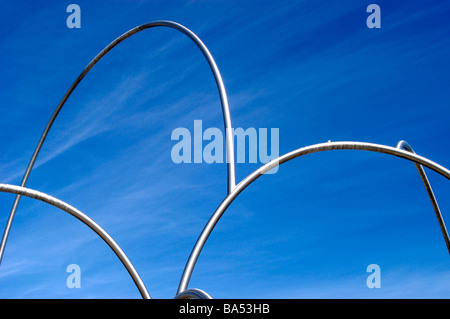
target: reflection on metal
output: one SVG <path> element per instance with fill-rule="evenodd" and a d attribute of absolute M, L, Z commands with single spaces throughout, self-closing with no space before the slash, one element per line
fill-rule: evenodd
<path fill-rule="evenodd" d="M 48 134 L 48 133 L 60 111 L 71 94 L 85 76 L 99 60 L 117 45 L 129 37 L 143 30 L 155 27 L 167 27 L 172 28 L 181 32 L 187 36 L 199 47 L 206 59 L 213 73 L 218 89 L 221 101 L 224 124 L 226 132 L 226 145 L 228 177 L 228 190 L 229 194 L 235 187 L 235 168 L 234 141 L 232 137 L 232 130 L 231 119 L 226 91 L 223 81 L 218 68 L 212 56 L 207 48 L 199 38 L 191 31 L 185 27 L 177 23 L 170 21 L 156 21 L 138 26 L 130 30 L 117 38 L 106 47 L 90 62 L 68 90 L 52 115 L 43 132 L 31 158 L 24 175 L 20 186 L 25 186 L 38 155 Z M 20 199 L 20 194 L 16 197 L 7 222 L 0 246 L 0 264 L 3 256 L 4 251 L 11 227 Z"/>
<path fill-rule="evenodd" d="M 212 299 L 210 295 L 200 289 L 192 288 L 193 289 L 188 289 L 183 291 L 176 295 L 175 299 Z"/>
<path fill-rule="evenodd" d="M 138 288 L 141 295 L 144 299 L 150 299 L 150 296 L 143 282 L 133 265 L 122 250 L 109 234 L 91 219 L 80 211 L 68 204 L 56 198 L 41 192 L 19 186 L 4 184 L 0 184 L 0 192 L 4 192 L 18 194 L 39 200 L 45 202 L 62 210 L 72 215 L 92 229 L 96 233 L 106 242 L 123 264 L 132 278 Z"/>
<path fill-rule="evenodd" d="M 414 162 L 424 183 L 438 219 L 447 247 L 450 254 L 450 240 L 441 213 L 425 172 L 423 166 L 428 168 L 450 180 L 450 170 L 424 157 L 417 155 L 405 141 L 398 142 L 397 147 L 392 147 L 378 144 L 359 142 L 330 142 L 312 145 L 297 149 L 281 156 L 260 167 L 236 185 L 234 146 L 230 113 L 225 88 L 218 69 L 208 49 L 194 33 L 180 24 L 169 21 L 155 21 L 135 27 L 114 40 L 91 61 L 68 90 L 51 117 L 39 141 L 24 175 L 20 186 L 0 184 L 0 192 L 17 194 L 3 235 L 0 250 L 0 262 L 3 255 L 10 228 L 21 196 L 27 196 L 48 203 L 69 213 L 84 223 L 97 233 L 111 248 L 124 265 L 135 283 L 142 297 L 148 299 L 150 295 L 136 270 L 124 253 L 112 238 L 98 225 L 87 216 L 75 208 L 58 199 L 46 194 L 24 187 L 27 181 L 35 162 L 49 131 L 59 112 L 73 91 L 88 72 L 103 56 L 118 44 L 132 35 L 149 28 L 161 26 L 176 29 L 189 37 L 201 50 L 209 64 L 214 76 L 219 91 L 226 134 L 227 169 L 228 173 L 227 178 L 228 184 L 227 195 L 211 217 L 198 238 L 186 264 L 179 284 L 175 299 L 211 299 L 210 295 L 199 289 L 187 288 L 194 268 L 200 254 L 207 240 L 220 218 L 238 195 L 246 188 L 261 176 L 278 166 L 295 158 L 314 153 L 332 150 L 361 150 L 382 153 L 399 157 Z"/>
<path fill-rule="evenodd" d="M 424 184 L 433 207 L 441 229 L 442 234 L 443 234 L 449 254 L 450 254 L 450 242 L 449 237 L 442 215 L 435 196 L 427 176 L 424 169 L 423 169 L 422 165 L 415 163 L 415 165 Z M 398 143 L 396 147 L 400 149 L 404 149 L 413 153 L 415 153 L 412 147 L 405 141 L 403 140 Z"/>

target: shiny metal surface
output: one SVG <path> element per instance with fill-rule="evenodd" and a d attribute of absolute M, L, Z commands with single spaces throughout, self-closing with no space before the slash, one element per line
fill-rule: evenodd
<path fill-rule="evenodd" d="M 334 150 L 361 150 L 382 153 L 395 156 L 406 159 L 429 168 L 449 179 L 450 179 L 450 170 L 428 159 L 411 152 L 397 148 L 378 144 L 359 142 L 329 142 L 312 145 L 295 150 L 269 162 L 249 175 L 238 184 L 232 193 L 225 198 L 213 214 L 199 236 L 186 264 L 179 285 L 177 295 L 187 289 L 193 270 L 200 254 L 208 238 L 219 220 L 229 206 L 242 191 L 257 179 L 264 174 L 275 167 L 293 159 L 309 154 L 325 151 Z"/>
<path fill-rule="evenodd" d="M 415 165 L 423 182 L 431 202 L 440 226 L 449 254 L 450 254 L 450 241 L 448 233 L 437 201 L 428 178 L 422 165 L 415 163 Z M 396 147 L 399 149 L 404 149 L 413 153 L 415 153 L 411 146 L 405 141 L 401 139 L 398 143 Z"/>
<path fill-rule="evenodd" d="M 212 299 L 212 297 L 210 295 L 203 291 L 199 289 L 193 288 L 185 290 L 184 291 L 176 295 L 175 299 Z"/>
<path fill-rule="evenodd" d="M 131 36 L 143 30 L 155 27 L 167 27 L 172 28 L 181 32 L 187 36 L 199 47 L 206 59 L 213 73 L 218 89 L 221 101 L 224 124 L 226 132 L 226 144 L 228 179 L 228 194 L 235 188 L 235 167 L 234 144 L 229 106 L 224 84 L 218 68 L 212 56 L 207 48 L 199 38 L 191 31 L 185 27 L 177 23 L 170 21 L 154 21 L 136 27 L 121 35 L 113 41 L 106 47 L 90 62 L 68 90 L 53 113 L 45 128 L 35 149 L 21 182 L 20 186 L 25 186 L 38 155 L 53 124 L 60 111 L 69 97 L 80 82 L 98 61 L 117 45 Z M 20 200 L 20 195 L 17 195 L 14 202 L 5 228 L 0 246 L 0 265 L 3 256 L 6 244 L 14 217 Z"/>
<path fill-rule="evenodd" d="M 44 193 L 24 187 L 6 184 L 0 184 L 0 192 L 12 193 L 36 199 L 56 207 L 72 215 L 89 227 L 104 240 L 120 260 L 127 270 L 137 287 L 141 295 L 145 299 L 149 299 L 151 298 L 142 280 L 133 265 L 117 243 L 113 240 L 111 236 L 89 217 L 74 207 L 58 199 Z"/>

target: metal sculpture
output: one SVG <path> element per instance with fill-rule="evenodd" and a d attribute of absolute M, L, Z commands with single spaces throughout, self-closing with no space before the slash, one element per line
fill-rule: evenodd
<path fill-rule="evenodd" d="M 0 247 L 0 264 L 2 259 L 11 227 L 21 196 L 25 196 L 45 202 L 62 210 L 77 218 L 97 233 L 115 253 L 127 270 L 144 299 L 149 299 L 150 295 L 135 268 L 122 250 L 112 238 L 112 237 L 90 218 L 74 207 L 50 195 L 25 187 L 32 169 L 50 129 L 64 104 L 77 86 L 94 65 L 113 48 L 127 38 L 143 30 L 155 27 L 168 27 L 179 31 L 188 36 L 199 47 L 206 59 L 213 73 L 220 96 L 224 125 L 226 132 L 227 175 L 227 195 L 210 218 L 197 240 L 192 250 L 184 269 L 175 297 L 177 299 L 211 299 L 210 295 L 197 288 L 188 288 L 189 281 L 198 258 L 208 238 L 219 220 L 230 205 L 242 191 L 263 175 L 279 165 L 304 155 L 331 150 L 361 150 L 381 153 L 396 156 L 414 162 L 424 184 L 431 201 L 443 235 L 447 248 L 450 254 L 450 242 L 448 233 L 438 205 L 430 184 L 423 168 L 425 166 L 450 180 L 450 170 L 426 158 L 416 154 L 407 142 L 401 141 L 394 147 L 378 144 L 359 142 L 328 142 L 304 147 L 285 154 L 260 167 L 236 185 L 234 146 L 232 131 L 231 119 L 226 92 L 219 70 L 210 52 L 200 39 L 191 31 L 180 24 L 170 21 L 154 21 L 136 27 L 119 36 L 107 46 L 90 62 L 68 90 L 56 108 L 42 134 L 25 172 L 20 186 L 4 184 L 0 184 L 0 192 L 17 194 L 5 228 Z"/>

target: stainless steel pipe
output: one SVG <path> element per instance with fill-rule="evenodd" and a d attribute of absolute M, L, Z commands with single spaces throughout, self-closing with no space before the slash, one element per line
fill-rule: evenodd
<path fill-rule="evenodd" d="M 119 246 L 108 233 L 90 218 L 74 207 L 56 198 L 41 192 L 20 186 L 5 184 L 0 184 L 0 192 L 12 193 L 14 194 L 21 195 L 36 199 L 49 204 L 62 210 L 72 215 L 89 227 L 104 240 L 120 260 L 127 270 L 137 287 L 141 295 L 145 299 L 150 299 L 151 297 L 138 273 L 128 258 Z"/>
<path fill-rule="evenodd" d="M 198 238 L 186 264 L 178 288 L 177 295 L 187 289 L 194 267 L 203 248 L 208 238 L 219 220 L 229 206 L 240 193 L 252 183 L 264 174 L 277 166 L 296 158 L 309 154 L 325 151 L 334 150 L 361 150 L 382 153 L 395 156 L 406 159 L 429 168 L 449 179 L 450 179 L 450 170 L 428 159 L 411 152 L 393 147 L 377 144 L 361 142 L 331 142 L 322 143 L 300 148 L 277 158 L 264 165 L 249 175 L 238 184 L 232 193 L 227 196 L 213 214 L 209 220 Z"/>
<path fill-rule="evenodd" d="M 428 178 L 422 165 L 415 163 L 415 165 L 423 182 L 431 202 L 437 218 L 449 253 L 450 255 L 450 241 L 448 233 L 437 201 Z M 415 153 L 411 146 L 405 141 L 401 139 L 398 143 L 396 147 L 399 149 L 404 149 L 413 153 Z"/>
<path fill-rule="evenodd" d="M 168 27 L 179 31 L 187 36 L 199 47 L 206 59 L 212 71 L 219 92 L 222 108 L 223 117 L 226 134 L 226 148 L 228 179 L 228 193 L 231 193 L 235 186 L 235 167 L 234 144 L 229 106 L 226 92 L 224 84 L 218 68 L 212 56 L 207 48 L 199 38 L 191 31 L 180 24 L 170 21 L 155 21 L 138 26 L 121 35 L 113 41 L 100 52 L 86 67 L 71 86 L 62 99 L 52 115 L 45 128 L 35 149 L 21 182 L 20 186 L 24 187 L 26 184 L 33 167 L 50 129 L 63 106 L 76 87 L 97 62 L 118 44 L 133 35 L 143 30 L 155 27 Z M 14 217 L 20 200 L 20 195 L 17 195 L 7 221 L 0 246 L 0 264 L 3 257 L 6 244 Z"/>

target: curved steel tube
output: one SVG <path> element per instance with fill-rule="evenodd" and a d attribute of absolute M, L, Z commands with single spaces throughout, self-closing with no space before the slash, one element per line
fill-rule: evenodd
<path fill-rule="evenodd" d="M 58 199 L 44 193 L 24 187 L 6 184 L 0 184 L 0 192 L 6 192 L 25 196 L 45 202 L 58 208 L 72 215 L 81 221 L 89 227 L 103 239 L 114 252 L 121 261 L 134 281 L 141 295 L 145 299 L 150 299 L 150 295 L 135 268 L 122 250 L 109 234 L 91 219 L 80 211 L 68 204 Z"/>
<path fill-rule="evenodd" d="M 188 289 L 183 291 L 176 296 L 175 299 L 212 299 L 212 297 L 208 294 L 200 289 L 192 288 L 193 289 Z"/>
<path fill-rule="evenodd" d="M 226 197 L 211 217 L 200 235 L 189 257 L 180 281 L 177 293 L 178 294 L 186 290 L 195 265 L 202 250 L 209 236 L 217 223 L 225 211 L 238 195 L 247 187 L 262 175 L 279 165 L 298 157 L 305 155 L 323 151 L 343 149 L 354 150 L 362 150 L 387 154 L 406 159 L 429 168 L 449 179 L 450 179 L 450 170 L 428 159 L 411 152 L 388 146 L 377 144 L 361 142 L 327 142 L 300 148 L 277 158 L 264 165 L 249 175 L 238 184 L 236 186 L 233 192 Z"/>
<path fill-rule="evenodd" d="M 222 108 L 223 117 L 226 134 L 226 144 L 228 179 L 228 193 L 232 192 L 235 186 L 235 167 L 234 144 L 229 106 L 224 84 L 218 68 L 212 56 L 207 48 L 199 38 L 191 31 L 185 27 L 177 23 L 170 21 L 154 21 L 136 27 L 123 34 L 114 40 L 97 55 L 86 67 L 78 77 L 66 93 L 55 110 L 43 132 L 26 170 L 20 185 L 24 187 L 26 184 L 37 157 L 40 151 L 50 129 L 61 109 L 71 94 L 80 82 L 96 63 L 112 49 L 124 40 L 140 31 L 154 27 L 167 27 L 172 28 L 181 32 L 187 36 L 199 47 L 206 59 L 213 73 L 219 92 Z M 0 264 L 2 259 L 7 240 L 15 213 L 17 209 L 20 199 L 20 194 L 16 197 L 7 222 L 0 246 Z"/>
<path fill-rule="evenodd" d="M 415 163 L 415 165 L 423 182 L 429 197 L 432 204 L 442 232 L 449 253 L 450 255 L 450 241 L 449 237 L 442 215 L 435 196 L 428 178 L 422 165 Z M 399 149 L 404 149 L 413 153 L 415 153 L 411 146 L 405 141 L 401 139 L 398 143 L 396 147 Z"/>

